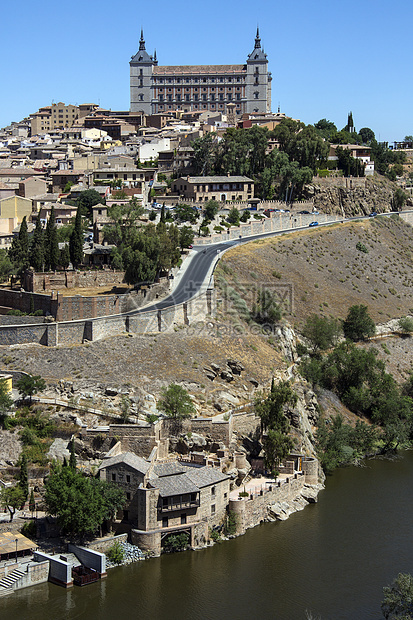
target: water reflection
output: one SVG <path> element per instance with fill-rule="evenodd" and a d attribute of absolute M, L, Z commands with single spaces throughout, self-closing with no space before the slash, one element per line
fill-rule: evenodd
<path fill-rule="evenodd" d="M 337 471 L 327 482 L 327 488 L 319 495 L 319 503 L 291 516 L 287 521 L 263 525 L 248 531 L 246 535 L 206 550 L 171 555 L 110 570 L 107 579 L 85 587 L 66 590 L 47 584 L 32 587 L 0 600 L 0 620 L 27 618 L 31 620 L 79 619 L 114 620 L 121 616 L 151 620 L 194 620 L 250 620 L 254 618 L 274 618 L 278 620 L 305 619 L 306 609 L 323 620 L 379 620 L 383 587 L 400 571 L 413 573 L 413 528 L 410 517 L 413 510 L 413 453 L 409 451 L 401 462 L 369 461 L 366 468 L 351 468 Z"/>

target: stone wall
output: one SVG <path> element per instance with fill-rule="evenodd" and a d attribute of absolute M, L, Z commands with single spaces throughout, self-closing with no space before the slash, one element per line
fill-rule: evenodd
<path fill-rule="evenodd" d="M 216 442 L 222 442 L 228 446 L 232 435 L 232 416 L 228 421 L 220 420 L 215 420 L 212 418 L 195 418 L 179 421 L 168 419 L 164 419 L 161 432 L 161 438 L 165 439 L 175 434 L 192 432 L 206 436 Z"/>
<path fill-rule="evenodd" d="M 35 292 L 47 292 L 75 288 L 93 288 L 110 285 L 117 286 L 124 284 L 124 271 L 118 271 L 106 269 L 100 270 L 75 271 L 55 272 L 39 272 L 27 271 L 24 275 L 23 287 L 26 291 Z"/>
<path fill-rule="evenodd" d="M 233 413 L 232 418 L 233 426 L 233 430 L 241 434 L 249 436 L 253 436 L 260 427 L 260 418 L 253 412 L 241 412 L 239 413 Z"/>
<path fill-rule="evenodd" d="M 126 533 L 118 535 L 107 538 L 104 538 L 96 540 L 87 545 L 92 550 L 102 553 L 106 553 L 117 541 L 118 543 L 127 542 L 128 534 Z"/>
<path fill-rule="evenodd" d="M 49 573 L 49 561 L 45 560 L 46 561 L 32 562 L 26 564 L 16 563 L 7 564 L 0 567 L 0 579 L 10 574 L 14 570 L 18 569 L 24 572 L 24 575 L 17 581 L 13 584 L 12 589 L 13 591 L 48 581 Z"/>
<path fill-rule="evenodd" d="M 290 501 L 300 495 L 305 483 L 305 476 L 295 474 L 294 477 L 289 477 L 285 483 L 274 483 L 274 485 L 268 485 L 268 491 L 263 491 L 262 494 L 254 495 L 253 499 L 249 498 L 231 499 L 229 503 L 229 510 L 234 512 L 237 516 L 237 534 L 243 534 L 249 528 L 254 527 L 264 521 L 268 516 L 268 505 L 278 502 L 286 501 Z"/>
<path fill-rule="evenodd" d="M 72 321 L 63 321 L 54 323 L 15 325 L 0 325 L 0 345 L 35 343 L 51 346 L 77 344 L 81 344 L 87 341 L 93 341 L 127 332 L 134 333 L 156 333 L 169 330 L 184 323 L 190 325 L 199 321 L 203 321 L 206 317 L 215 313 L 216 304 L 215 291 L 208 289 L 189 302 L 184 304 L 163 310 L 143 312 L 134 316 L 120 315 Z M 27 297 L 32 294 L 26 293 Z"/>

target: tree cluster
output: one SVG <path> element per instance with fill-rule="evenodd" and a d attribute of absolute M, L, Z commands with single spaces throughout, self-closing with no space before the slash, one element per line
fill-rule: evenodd
<path fill-rule="evenodd" d="M 281 381 L 276 385 L 273 379 L 270 393 L 266 398 L 258 397 L 255 402 L 255 410 L 257 414 L 261 419 L 261 425 L 263 433 L 263 444 L 265 456 L 265 463 L 267 468 L 275 478 L 278 474 L 278 468 L 280 464 L 288 455 L 294 445 L 288 434 L 290 425 L 288 420 L 284 413 L 284 406 L 288 405 L 293 406 L 297 403 L 297 396 L 291 387 L 288 381 Z"/>
<path fill-rule="evenodd" d="M 87 477 L 73 467 L 56 464 L 52 469 L 45 486 L 45 502 L 47 511 L 50 515 L 55 516 L 63 532 L 73 537 L 78 537 L 82 538 L 96 534 L 104 521 L 113 518 L 118 510 L 122 508 L 125 502 L 125 498 L 123 490 L 102 480 Z"/>

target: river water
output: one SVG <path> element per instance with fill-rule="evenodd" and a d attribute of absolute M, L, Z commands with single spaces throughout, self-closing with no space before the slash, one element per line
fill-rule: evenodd
<path fill-rule="evenodd" d="M 175 554 L 110 570 L 106 580 L 81 588 L 67 590 L 47 584 L 32 587 L 0 600 L 0 620 L 40 620 L 73 619 L 112 620 L 138 618 L 143 619 L 194 620 L 248 620 L 265 618 L 279 620 L 305 620 L 307 610 L 316 620 L 379 620 L 383 586 L 391 582 L 398 572 L 413 572 L 413 452 L 405 452 L 398 461 L 372 460 L 366 462 L 366 467 L 340 469 L 327 479 L 326 489 L 320 493 L 318 502 L 291 516 L 287 521 L 265 524 L 248 531 L 246 535 L 204 550 Z"/>

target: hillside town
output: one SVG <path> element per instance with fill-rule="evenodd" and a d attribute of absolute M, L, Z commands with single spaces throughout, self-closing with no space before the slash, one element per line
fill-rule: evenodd
<path fill-rule="evenodd" d="M 361 359 L 353 386 L 350 366 L 366 342 L 389 334 L 408 337 L 413 330 L 408 301 L 386 316 L 372 319 L 355 282 L 346 302 L 347 318 L 327 313 L 327 296 L 317 298 L 309 312 L 300 308 L 317 294 L 296 278 L 292 265 L 298 253 L 283 234 L 299 232 L 309 254 L 305 261 L 322 271 L 321 257 L 328 246 L 330 264 L 337 260 L 341 271 L 328 279 L 342 283 L 364 270 L 326 244 L 318 246 L 316 233 L 337 234 L 338 227 L 360 237 L 343 244 L 367 261 L 377 251 L 376 266 L 380 258 L 374 226 L 386 228 L 390 248 L 409 243 L 413 201 L 413 137 L 391 144 L 378 142 L 369 127 L 356 131 L 351 111 L 342 130 L 326 119 L 309 126 L 281 111 L 271 112 L 272 77 L 258 30 L 244 65 L 161 66 L 148 51 L 142 30 L 138 50 L 130 60 L 130 109 L 113 111 L 94 103 L 51 103 L 0 130 L 0 498 L 0 597 L 46 581 L 67 588 L 104 579 L 111 567 L 187 549 L 197 550 L 240 535 L 263 522 L 285 520 L 290 514 L 316 502 L 327 473 L 339 465 L 357 462 L 365 455 L 394 451 L 410 434 L 405 392 L 385 370 L 376 353 Z M 403 414 L 389 420 L 382 401 L 390 394 Z M 245 245 L 274 242 L 278 260 L 260 257 L 265 245 Z M 371 290 L 371 300 L 397 295 L 396 288 Z M 338 427 L 347 433 L 342 451 L 331 439 Z M 367 385 L 376 400 L 366 398 Z"/>

